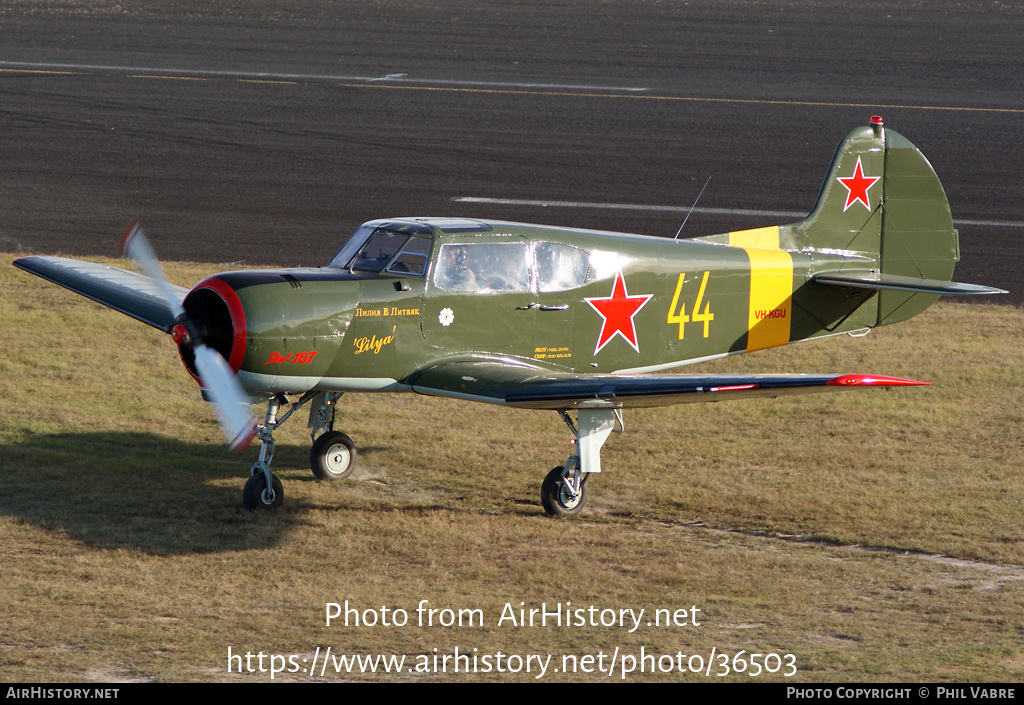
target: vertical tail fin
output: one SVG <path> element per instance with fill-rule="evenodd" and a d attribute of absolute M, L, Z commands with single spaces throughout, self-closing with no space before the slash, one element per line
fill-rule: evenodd
<path fill-rule="evenodd" d="M 945 192 L 930 163 L 916 146 L 900 134 L 884 127 L 881 118 L 873 117 L 870 126 L 853 130 L 840 143 L 814 208 L 805 220 L 780 229 L 780 244 L 803 250 L 838 250 L 874 259 L 872 269 L 883 276 L 949 282 L 959 257 L 958 234 L 954 228 Z M 924 310 L 939 298 L 937 294 L 879 288 L 874 305 L 878 308 L 872 313 L 876 326 L 904 320 Z"/>
<path fill-rule="evenodd" d="M 812 212 L 802 221 L 788 225 L 729 233 L 728 244 L 750 247 L 765 247 L 804 252 L 830 270 L 812 277 L 821 284 L 874 290 L 875 295 L 863 300 L 848 321 L 871 327 L 902 321 L 923 311 L 945 293 L 973 294 L 1001 292 L 994 288 L 950 283 L 959 254 L 958 233 L 954 228 L 946 194 L 930 163 L 913 143 L 894 131 L 884 127 L 881 117 L 873 117 L 869 126 L 854 129 L 839 144 Z"/>
<path fill-rule="evenodd" d="M 878 122 L 851 131 L 838 146 L 812 211 L 805 219 L 793 224 L 780 227 L 780 246 L 785 249 L 848 252 L 877 259 L 882 251 L 883 205 L 885 198 L 885 144 L 888 131 Z"/>

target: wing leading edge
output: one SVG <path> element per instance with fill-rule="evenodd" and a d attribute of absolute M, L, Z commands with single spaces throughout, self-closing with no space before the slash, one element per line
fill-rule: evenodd
<path fill-rule="evenodd" d="M 413 391 L 426 395 L 467 399 L 521 408 L 557 410 L 600 408 L 641 408 L 683 403 L 710 402 L 744 398 L 765 397 L 877 387 L 928 385 L 932 383 L 889 377 L 860 374 L 799 374 L 651 375 L 577 374 L 547 371 L 507 360 L 457 361 L 440 363 L 420 373 L 412 382 Z"/>
<path fill-rule="evenodd" d="M 170 332 L 174 317 L 170 312 L 159 284 L 148 276 L 115 267 L 60 257 L 31 256 L 18 259 L 13 262 L 14 266 L 45 279 L 165 332 Z M 179 304 L 185 297 L 189 290 L 171 285 L 171 293 L 178 298 Z"/>

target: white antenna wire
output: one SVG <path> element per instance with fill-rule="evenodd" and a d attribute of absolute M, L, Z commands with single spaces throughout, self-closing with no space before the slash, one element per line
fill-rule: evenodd
<path fill-rule="evenodd" d="M 697 203 L 698 202 L 711 179 L 711 176 L 709 176 L 705 183 L 686 216 L 684 220 L 676 234 L 674 240 L 678 239 L 685 224 L 692 213 Z"/>

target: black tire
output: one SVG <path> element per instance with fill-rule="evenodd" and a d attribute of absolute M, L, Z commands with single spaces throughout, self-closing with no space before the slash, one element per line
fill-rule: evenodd
<path fill-rule="evenodd" d="M 272 475 L 272 497 L 268 497 L 265 493 L 266 485 L 265 475 L 263 471 L 258 471 L 246 481 L 243 491 L 243 504 L 248 510 L 263 509 L 276 509 L 282 505 L 284 497 L 283 486 L 276 475 Z"/>
<path fill-rule="evenodd" d="M 541 491 L 541 501 L 546 513 L 551 516 L 573 516 L 579 513 L 585 506 L 588 498 L 588 485 L 584 482 L 579 496 L 574 500 L 568 496 L 568 492 L 564 491 L 563 465 L 552 469 L 543 480 Z"/>
<path fill-rule="evenodd" d="M 314 476 L 319 480 L 339 480 L 348 478 L 352 473 L 355 467 L 357 453 L 355 445 L 349 436 L 343 433 L 335 431 L 331 431 L 323 434 L 314 441 L 310 453 L 310 467 Z"/>

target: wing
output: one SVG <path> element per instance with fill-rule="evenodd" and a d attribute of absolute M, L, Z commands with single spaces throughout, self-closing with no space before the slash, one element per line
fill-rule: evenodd
<path fill-rule="evenodd" d="M 41 277 L 165 332 L 169 332 L 173 324 L 173 319 L 158 283 L 145 275 L 114 267 L 66 258 L 31 256 L 13 261 L 14 266 Z M 171 292 L 181 302 L 188 293 L 187 289 L 171 285 Z"/>
<path fill-rule="evenodd" d="M 584 408 L 626 408 L 649 407 L 681 403 L 711 402 L 732 399 L 797 394 L 876 387 L 927 385 L 931 383 L 863 374 L 798 374 L 776 375 L 739 374 L 721 375 L 692 375 L 686 374 L 654 375 L 575 374 L 546 371 L 508 359 L 441 362 L 416 375 L 411 384 L 414 391 L 425 395 L 453 397 L 523 408 L 561 410 Z"/>

